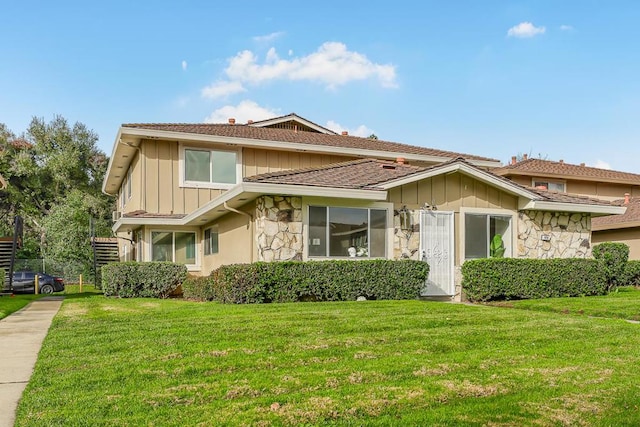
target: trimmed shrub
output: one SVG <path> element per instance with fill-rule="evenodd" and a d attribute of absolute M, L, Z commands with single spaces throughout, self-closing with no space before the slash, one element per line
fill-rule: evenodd
<path fill-rule="evenodd" d="M 6 271 L 4 268 L 0 268 L 0 290 L 4 289 L 4 288 L 6 284 Z"/>
<path fill-rule="evenodd" d="M 482 259 L 466 261 L 462 266 L 463 281 L 462 286 L 467 298 L 472 301 L 506 300 L 540 298 L 603 295 L 607 293 L 607 277 L 600 261 L 591 259 L 525 259 L 508 258 L 504 259 Z"/>
<path fill-rule="evenodd" d="M 623 276 L 623 278 L 618 286 L 629 286 L 640 287 L 640 261 L 633 260 L 627 262 Z"/>
<path fill-rule="evenodd" d="M 397 261 L 385 260 L 331 260 L 306 262 L 294 261 L 227 265 L 215 270 L 208 279 L 198 279 L 188 285 L 190 297 L 205 300 L 214 300 L 226 303 L 255 303 L 313 301 L 337 301 L 354 300 L 361 296 L 371 299 L 411 299 L 418 298 L 428 276 L 428 264 L 422 261 L 406 260 Z M 200 291 L 201 295 L 193 295 L 192 290 Z"/>
<path fill-rule="evenodd" d="M 595 259 L 602 261 L 604 270 L 606 274 L 608 289 L 610 291 L 621 285 L 624 280 L 624 272 L 627 264 L 629 253 L 629 246 L 623 243 L 613 242 L 604 242 L 593 247 L 592 252 Z"/>
<path fill-rule="evenodd" d="M 190 276 L 182 283 L 183 297 L 186 299 L 202 301 L 210 301 L 214 299 L 214 274 L 209 276 Z"/>
<path fill-rule="evenodd" d="M 102 267 L 102 288 L 105 296 L 113 296 L 125 298 L 134 297 L 166 298 L 176 290 L 187 277 L 187 269 L 185 265 L 168 262 L 120 262 L 108 264 Z"/>

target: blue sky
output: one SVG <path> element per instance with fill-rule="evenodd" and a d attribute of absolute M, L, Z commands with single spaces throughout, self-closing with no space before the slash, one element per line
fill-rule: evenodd
<path fill-rule="evenodd" d="M 0 121 L 18 134 L 26 129 L 33 115 L 50 120 L 56 114 L 84 123 L 100 135 L 100 147 L 109 155 L 120 123 L 138 122 L 221 122 L 232 116 L 241 122 L 294 112 L 324 126 L 366 136 L 373 132 L 382 139 L 492 157 L 507 162 L 513 154 L 526 154 L 640 173 L 640 3 L 633 1 L 436 1 L 210 2 L 115 1 L 97 2 L 37 2 L 25 0 L 4 3 L 0 39 Z"/>

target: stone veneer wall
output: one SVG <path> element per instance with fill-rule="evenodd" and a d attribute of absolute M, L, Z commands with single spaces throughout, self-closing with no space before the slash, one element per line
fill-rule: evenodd
<path fill-rule="evenodd" d="M 300 197 L 288 196 L 276 196 L 268 195 L 259 197 L 256 201 L 255 230 L 257 242 L 258 261 L 267 261 L 302 260 L 303 247 L 302 224 L 302 201 Z"/>
<path fill-rule="evenodd" d="M 394 247 L 393 259 L 412 259 L 417 260 L 421 259 L 419 251 L 420 243 L 420 210 L 409 210 L 412 221 L 412 228 L 409 230 L 402 230 L 400 227 L 400 216 L 398 211 L 394 211 Z"/>
<path fill-rule="evenodd" d="M 569 258 L 573 257 L 584 258 L 591 256 L 591 218 L 589 214 L 583 213 L 573 213 L 530 211 L 521 211 L 518 215 L 518 231 L 517 256 L 524 258 Z M 547 237 L 543 241 L 543 236 Z"/>

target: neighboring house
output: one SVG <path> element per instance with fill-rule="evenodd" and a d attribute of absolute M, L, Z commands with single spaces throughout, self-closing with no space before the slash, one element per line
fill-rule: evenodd
<path fill-rule="evenodd" d="M 467 259 L 488 257 L 497 253 L 510 257 L 585 257 L 591 254 L 591 217 L 623 213 L 626 209 L 598 199 L 561 194 L 525 187 L 487 171 L 500 165 L 495 159 L 346 135 L 340 135 L 293 114 L 259 122 L 219 124 L 130 124 L 120 127 L 103 186 L 104 193 L 119 196 L 118 211 L 114 213 L 114 231 L 121 239 L 121 258 L 143 261 L 167 260 L 184 263 L 193 274 L 207 274 L 222 264 L 261 261 L 365 258 L 422 259 L 430 263 L 431 273 L 424 295 L 460 298 L 459 266 Z"/>
<path fill-rule="evenodd" d="M 594 218 L 592 224 L 592 242 L 595 244 L 608 241 L 622 242 L 630 246 L 630 259 L 640 260 L 640 174 L 589 167 L 584 164 L 576 165 L 566 163 L 562 161 L 557 162 L 539 159 L 525 158 L 518 162 L 514 156 L 510 165 L 491 170 L 497 174 L 503 176 L 520 184 L 538 187 L 545 187 L 550 190 L 583 195 L 609 200 L 615 205 L 627 208 L 625 214 Z"/>

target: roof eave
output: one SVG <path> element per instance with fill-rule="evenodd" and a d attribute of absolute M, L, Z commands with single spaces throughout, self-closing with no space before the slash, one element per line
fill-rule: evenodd
<path fill-rule="evenodd" d="M 548 178 L 560 180 L 568 180 L 588 182 L 603 182 L 617 184 L 640 185 L 640 180 L 638 181 L 623 179 L 592 177 L 568 174 L 557 174 L 545 172 L 510 170 L 507 172 L 501 171 L 493 172 L 498 175 L 511 178 L 512 177 L 519 176 L 535 178 Z"/>
<path fill-rule="evenodd" d="M 577 203 L 561 202 L 557 202 L 545 200 L 533 200 L 520 208 L 522 210 L 555 211 L 562 212 L 590 213 L 594 216 L 614 215 L 623 214 L 625 213 L 626 209 L 625 207 L 605 205 L 597 205 Z"/>

